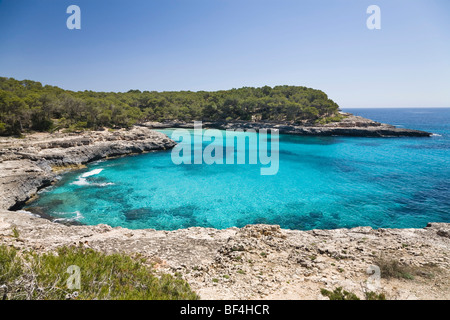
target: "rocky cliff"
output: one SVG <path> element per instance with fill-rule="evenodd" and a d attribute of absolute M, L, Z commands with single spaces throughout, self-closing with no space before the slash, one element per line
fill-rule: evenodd
<path fill-rule="evenodd" d="M 246 122 L 242 121 L 238 122 L 203 122 L 203 128 L 215 128 L 225 130 L 229 129 L 234 130 L 239 129 L 246 130 L 251 129 L 255 130 L 266 129 L 277 129 L 282 134 L 288 134 L 308 136 L 341 136 L 364 137 L 430 137 L 432 133 L 422 131 L 396 127 L 388 124 L 381 123 L 358 116 L 347 113 L 343 113 L 344 118 L 338 122 L 333 122 L 326 124 L 302 124 L 266 122 Z M 188 123 L 176 121 L 162 122 L 150 122 L 144 123 L 141 125 L 151 128 L 193 128 L 193 123 Z"/>
<path fill-rule="evenodd" d="M 17 208 L 35 194 L 40 188 L 50 185 L 55 179 L 59 171 L 79 167 L 89 162 L 105 158 L 168 149 L 174 147 L 176 143 L 163 134 L 143 127 L 134 127 L 130 130 L 102 131 L 93 131 L 78 133 L 59 133 L 55 134 L 37 133 L 23 139 L 7 138 L 0 139 L 0 208 L 6 209 Z"/>

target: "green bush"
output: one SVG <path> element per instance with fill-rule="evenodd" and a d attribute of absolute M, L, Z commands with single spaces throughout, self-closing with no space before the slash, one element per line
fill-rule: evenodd
<path fill-rule="evenodd" d="M 378 294 L 374 292 L 370 291 L 371 292 L 366 292 L 365 297 L 366 295 L 366 300 L 386 300 L 386 297 L 384 293 L 380 293 Z"/>
<path fill-rule="evenodd" d="M 321 288 L 321 293 L 322 295 L 327 297 L 331 300 L 361 300 L 353 293 L 349 292 L 342 289 L 342 287 L 339 287 L 331 291 Z"/>
<path fill-rule="evenodd" d="M 336 114 L 338 115 L 335 115 L 318 119 L 314 123 L 324 125 L 332 122 L 339 122 L 341 121 L 346 117 L 340 114 Z"/>
<path fill-rule="evenodd" d="M 1 244 L 0 249 L 0 286 L 7 283 L 15 281 L 22 273 L 22 265 L 19 259 L 18 259 L 16 250 L 12 248 L 8 248 L 7 246 Z"/>
<path fill-rule="evenodd" d="M 16 250 L 0 245 L 0 286 L 7 285 L 6 299 L 57 300 L 71 298 L 82 299 L 119 300 L 189 300 L 198 299 L 197 294 L 193 292 L 185 281 L 167 274 L 157 275 L 141 260 L 132 258 L 124 254 L 115 254 L 107 255 L 88 248 L 76 247 L 63 247 L 58 249 L 56 253 L 37 254 L 33 253 L 22 253 L 20 259 Z M 67 282 L 70 275 L 67 271 L 72 264 L 80 268 L 80 289 L 68 289 Z"/>

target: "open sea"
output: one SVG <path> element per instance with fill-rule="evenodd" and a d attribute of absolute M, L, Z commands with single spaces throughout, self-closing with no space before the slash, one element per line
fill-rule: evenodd
<path fill-rule="evenodd" d="M 341 137 L 307 137 L 280 135 L 279 154 L 279 169 L 276 175 L 260 175 L 261 164 L 190 164 L 174 165 L 170 150 L 95 162 L 85 169 L 64 174 L 56 184 L 41 191 L 39 198 L 24 208 L 39 207 L 47 213 L 60 219 L 77 221 L 87 225 L 105 224 L 135 229 L 148 228 L 166 230 L 193 227 L 211 227 L 220 229 L 257 223 L 276 224 L 288 229 L 329 229 L 362 226 L 398 228 L 423 228 L 430 222 L 450 222 L 450 109 L 343 109 L 348 112 L 382 122 L 406 128 L 424 130 L 435 134 L 429 138 L 363 138 Z M 160 130 L 170 137 L 173 130 Z"/>

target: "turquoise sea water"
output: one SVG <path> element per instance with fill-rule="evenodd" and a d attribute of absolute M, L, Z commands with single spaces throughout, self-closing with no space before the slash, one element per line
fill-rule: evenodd
<path fill-rule="evenodd" d="M 176 165 L 171 162 L 171 150 L 92 163 L 85 169 L 63 175 L 57 184 L 45 190 L 29 207 L 40 207 L 53 216 L 63 219 L 71 219 L 90 225 L 102 223 L 136 229 L 147 228 L 170 230 L 195 226 L 221 228 L 257 223 L 277 224 L 284 228 L 307 230 L 317 228 L 323 229 L 361 226 L 410 228 L 423 228 L 429 222 L 450 222 L 450 109 L 350 109 L 344 110 L 379 121 L 409 128 L 426 130 L 437 134 L 429 138 L 365 138 L 280 136 L 279 173 L 272 176 L 260 176 L 260 165 Z M 172 130 L 165 131 L 170 137 Z"/>

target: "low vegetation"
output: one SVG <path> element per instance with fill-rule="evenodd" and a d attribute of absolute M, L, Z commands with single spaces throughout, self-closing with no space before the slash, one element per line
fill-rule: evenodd
<path fill-rule="evenodd" d="M 374 264 L 380 268 L 380 274 L 382 278 L 389 279 L 393 278 L 402 279 L 406 279 L 410 280 L 414 279 L 414 274 L 417 272 L 412 267 L 405 264 L 400 263 L 398 260 L 381 256 L 375 259 Z"/>
<path fill-rule="evenodd" d="M 324 123 L 339 121 L 341 117 L 338 112 L 339 106 L 322 91 L 299 86 L 250 87 L 212 92 L 203 91 L 195 92 L 190 91 L 164 92 L 131 90 L 125 93 L 84 91 L 80 92 L 71 91 L 29 80 L 17 80 L 12 78 L 0 77 L 0 135 L 19 135 L 30 130 L 39 131 L 53 131 L 61 129 L 72 131 L 88 129 L 128 127 L 139 122 L 172 120 L 189 121 L 197 120 L 210 121 L 253 121 L 278 121 Z"/>
<path fill-rule="evenodd" d="M 383 256 L 380 256 L 375 259 L 374 264 L 380 268 L 380 273 L 382 278 L 389 279 L 393 278 L 400 279 L 412 280 L 416 277 L 421 277 L 429 279 L 434 278 L 436 274 L 441 272 L 439 268 L 435 264 L 431 263 L 426 264 L 419 267 L 406 264 L 398 261 L 397 259 Z"/>
<path fill-rule="evenodd" d="M 386 295 L 383 293 L 377 293 L 370 291 L 365 293 L 366 300 L 386 300 Z"/>
<path fill-rule="evenodd" d="M 342 289 L 342 287 L 339 287 L 331 291 L 322 288 L 321 290 L 321 294 L 326 297 L 327 297 L 331 300 L 361 300 L 355 294 Z"/>
<path fill-rule="evenodd" d="M 342 289 L 342 287 L 338 287 L 331 291 L 322 288 L 321 290 L 321 294 L 326 297 L 327 297 L 331 300 L 360 300 L 360 298 L 355 294 Z M 368 300 L 386 300 L 386 297 L 384 293 L 378 293 L 370 291 L 365 293 L 365 299 Z"/>
<path fill-rule="evenodd" d="M 122 254 L 107 255 L 87 248 L 79 247 L 61 247 L 55 253 L 37 254 L 33 252 L 21 252 L 13 248 L 2 245 L 0 249 L 0 299 L 17 300 L 37 300 L 90 299 L 113 300 L 119 299 L 134 300 L 189 300 L 198 299 L 197 294 L 193 292 L 185 281 L 167 274 L 157 275 L 141 260 Z M 80 272 L 78 287 L 75 278 L 70 279 L 74 274 L 70 266 L 76 266 Z"/>

